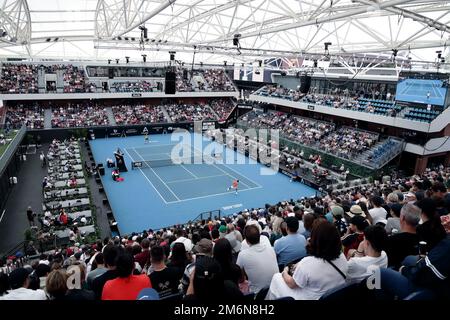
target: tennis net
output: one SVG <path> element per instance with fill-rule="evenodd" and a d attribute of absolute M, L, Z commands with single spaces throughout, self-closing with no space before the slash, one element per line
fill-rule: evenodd
<path fill-rule="evenodd" d="M 202 163 L 210 164 L 219 162 L 222 158 L 221 154 L 217 154 L 213 156 L 209 155 L 195 155 L 199 157 L 198 159 L 194 158 L 194 154 L 190 157 L 185 157 L 169 158 L 146 160 L 138 161 L 134 161 L 131 163 L 132 169 L 145 168 L 151 168 L 171 166 L 182 164 L 198 164 L 200 158 Z"/>

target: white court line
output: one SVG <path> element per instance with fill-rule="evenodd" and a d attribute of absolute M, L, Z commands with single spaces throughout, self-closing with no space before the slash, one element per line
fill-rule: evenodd
<path fill-rule="evenodd" d="M 6 211 L 6 209 L 5 209 L 2 214 L 0 218 L 0 224 L 2 220 Z"/>
<path fill-rule="evenodd" d="M 164 203 L 168 204 L 169 203 L 165 200 L 157 189 L 149 179 L 144 173 L 141 168 L 138 168 L 144 177 L 149 183 L 157 193 L 164 202 Z M 134 159 L 128 152 L 126 148 L 125 151 L 134 163 Z"/>
<path fill-rule="evenodd" d="M 168 184 L 181 182 L 194 181 L 204 179 L 219 177 L 223 177 L 227 175 L 221 174 L 219 175 L 214 175 L 202 177 L 198 177 L 194 179 L 185 179 L 175 180 L 167 182 Z"/>
<path fill-rule="evenodd" d="M 258 186 L 261 187 L 261 185 L 260 185 L 254 181 L 243 174 L 233 169 L 225 164 L 220 164 L 231 170 L 237 174 L 241 176 Z M 217 166 L 216 164 L 213 164 L 214 166 L 223 172 L 226 172 L 224 171 L 218 167 Z M 200 151 L 195 148 L 193 149 L 198 152 Z M 250 188 L 251 187 L 244 183 L 243 184 Z M 230 177 L 232 176 L 228 173 L 225 174 L 229 175 Z M 233 151 L 235 152 L 234 149 Z M 246 158 L 248 158 L 247 156 Z"/>
<path fill-rule="evenodd" d="M 217 169 L 221 171 L 227 176 L 229 177 L 233 180 L 237 179 L 237 177 L 231 175 L 217 166 L 217 165 L 213 163 L 210 165 L 212 165 Z M 243 182 L 241 180 L 240 183 L 241 183 L 247 187 L 248 188 L 250 188 L 250 186 L 249 186 Z M 200 151 L 198 150 L 194 148 L 194 151 Z M 246 178 L 246 177 L 241 174 L 240 175 L 242 176 Z"/>
<path fill-rule="evenodd" d="M 189 201 L 199 199 L 207 198 L 221 195 L 230 194 L 234 193 L 234 191 L 229 191 L 221 193 L 220 193 L 204 196 L 190 198 L 177 201 L 171 201 L 167 203 L 169 204 L 182 202 Z M 251 188 L 250 187 L 247 189 L 240 190 L 239 189 L 238 194 L 242 192 L 255 190 L 256 189 L 262 188 L 263 187 L 259 187 Z"/>
<path fill-rule="evenodd" d="M 235 170 L 225 164 L 221 164 L 224 166 L 238 174 L 242 176 L 251 182 L 260 187 L 262 186 L 260 185 L 251 179 Z"/>
<path fill-rule="evenodd" d="M 166 187 L 175 197 L 176 199 L 180 200 L 177 196 L 171 189 L 161 178 L 153 169 L 153 168 L 149 166 L 149 167 L 152 171 Z M 143 157 L 133 148 L 137 155 L 138 153 L 139 157 L 143 160 L 141 161 L 145 161 Z"/>
<path fill-rule="evenodd" d="M 185 170 L 195 178 L 198 179 L 200 178 L 194 174 L 189 170 L 182 164 L 180 164 L 183 169 Z"/>

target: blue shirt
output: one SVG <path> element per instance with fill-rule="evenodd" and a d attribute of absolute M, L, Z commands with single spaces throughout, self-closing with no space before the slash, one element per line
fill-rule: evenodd
<path fill-rule="evenodd" d="M 303 258 L 306 254 L 306 240 L 304 236 L 300 234 L 296 233 L 297 234 L 290 234 L 279 239 L 275 241 L 274 245 L 274 249 L 276 253 L 279 266 L 280 265 L 285 265 L 295 260 Z"/>

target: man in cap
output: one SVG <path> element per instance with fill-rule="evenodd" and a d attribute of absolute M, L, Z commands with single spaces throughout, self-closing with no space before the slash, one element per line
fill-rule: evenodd
<path fill-rule="evenodd" d="M 346 234 L 342 238 L 342 244 L 344 247 L 344 253 L 346 257 L 351 249 L 358 249 L 359 244 L 364 240 L 364 230 L 369 224 L 367 220 L 362 215 L 354 215 L 350 220 L 350 225 Z"/>
<path fill-rule="evenodd" d="M 204 257 L 212 257 L 213 253 L 213 243 L 210 239 L 203 238 L 193 247 L 192 251 L 195 255 L 194 257 L 194 261 L 186 266 L 183 276 L 181 280 L 181 285 L 185 294 L 189 286 L 191 274 L 193 271 L 195 266 L 195 262 L 202 259 Z"/>
<path fill-rule="evenodd" d="M 332 206 L 330 211 L 331 215 L 332 221 L 338 230 L 341 236 L 343 236 L 347 231 L 348 226 L 344 218 L 344 209 L 340 206 Z"/>
<path fill-rule="evenodd" d="M 30 281 L 29 277 L 30 273 L 27 269 L 23 268 L 19 268 L 14 270 L 9 274 L 8 279 L 11 288 L 6 295 L 0 297 L 0 300 L 48 300 L 44 291 L 40 289 L 34 290 L 29 289 Z"/>

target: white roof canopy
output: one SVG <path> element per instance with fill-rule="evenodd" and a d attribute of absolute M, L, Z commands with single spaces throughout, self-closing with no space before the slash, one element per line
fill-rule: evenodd
<path fill-rule="evenodd" d="M 177 51 L 177 59 L 191 61 L 194 49 L 200 54 L 196 57 L 205 62 L 244 61 L 256 56 L 276 56 L 284 53 L 271 51 L 286 51 L 285 55 L 297 53 L 324 53 L 324 42 L 330 42 L 329 50 L 330 54 L 353 53 L 386 53 L 398 48 L 398 55 L 406 55 L 410 50 L 415 59 L 434 60 L 437 50 L 442 50 L 445 56 L 450 42 L 450 1 L 399 0 L 240 0 L 8 0 L 0 0 L 0 55 L 5 56 L 16 56 L 32 58 L 93 59 L 123 58 L 129 56 L 137 61 L 141 54 L 147 54 L 147 59 L 168 60 L 167 51 Z M 148 31 L 148 42 L 139 46 L 141 34 L 140 25 L 145 25 Z M 240 46 L 245 49 L 240 56 L 232 41 L 236 34 L 240 34 Z"/>

